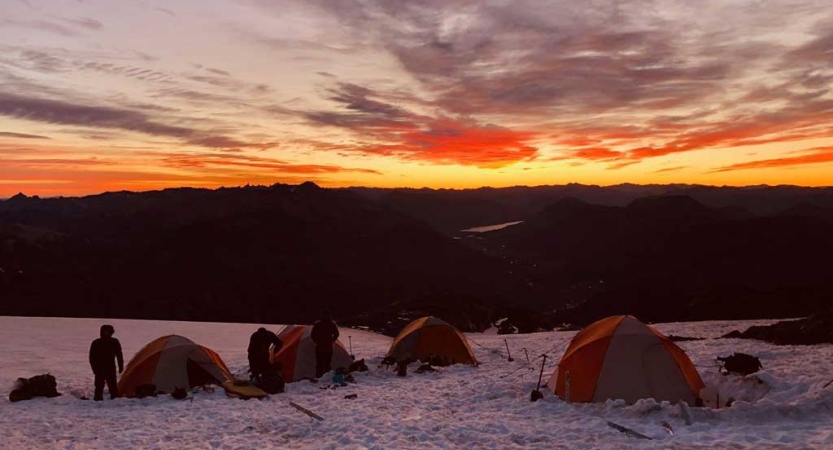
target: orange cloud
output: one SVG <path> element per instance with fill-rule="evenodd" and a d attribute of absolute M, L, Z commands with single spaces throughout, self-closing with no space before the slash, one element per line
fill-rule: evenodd
<path fill-rule="evenodd" d="M 712 172 L 723 172 L 739 170 L 756 169 L 777 168 L 781 167 L 798 166 L 810 164 L 829 163 L 833 162 L 833 147 L 818 147 L 820 148 L 809 149 L 807 153 L 792 157 L 777 158 L 752 161 L 734 164 L 716 169 Z"/>
<path fill-rule="evenodd" d="M 446 119 L 432 122 L 427 129 L 403 133 L 397 137 L 401 142 L 382 145 L 368 146 L 360 150 L 366 153 L 393 156 L 412 160 L 425 161 L 440 164 L 455 164 L 468 165 L 484 168 L 499 168 L 532 158 L 536 155 L 537 149 L 526 143 L 538 137 L 535 133 L 515 130 L 494 126 L 485 126 Z"/>

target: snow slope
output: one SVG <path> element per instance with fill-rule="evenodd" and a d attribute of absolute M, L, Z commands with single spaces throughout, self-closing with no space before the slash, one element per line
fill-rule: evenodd
<path fill-rule="evenodd" d="M 372 372 L 357 375 L 358 384 L 327 391 L 307 381 L 288 385 L 288 393 L 263 400 L 245 401 L 227 398 L 222 391 L 195 393 L 189 402 L 166 397 L 95 402 L 76 399 L 81 395 L 91 396 L 92 378 L 86 360 L 89 345 L 103 320 L 0 317 L 0 377 L 10 390 L 13 379 L 49 371 L 57 377 L 63 397 L 15 403 L 0 399 L 0 430 L 4 430 L 0 447 L 7 449 L 104 449 L 127 448 L 168 449 L 240 449 L 305 448 L 325 449 L 462 448 L 468 449 L 571 448 L 583 449 L 784 448 L 833 448 L 833 386 L 822 388 L 833 376 L 833 344 L 804 347 L 779 347 L 755 341 L 713 339 L 679 343 L 693 359 L 707 384 L 720 388 L 721 396 L 741 399 L 733 407 L 716 410 L 693 407 L 694 424 L 686 427 L 678 407 L 646 400 L 629 407 L 613 400 L 603 404 L 566 404 L 547 392 L 543 400 L 532 404 L 528 397 L 537 380 L 538 369 L 527 363 L 522 348 L 527 348 L 531 358 L 548 353 L 545 380 L 575 332 L 557 332 L 507 336 L 515 362 L 506 362 L 502 335 L 471 334 L 474 350 L 483 363 L 479 368 L 451 367 L 436 373 L 398 378 L 391 371 L 376 368 L 392 339 L 363 331 L 342 329 L 343 337 L 352 336 L 355 355 L 366 358 Z M 142 345 L 159 336 L 176 332 L 218 351 L 234 372 L 245 372 L 247 337 L 258 325 L 149 321 L 107 320 L 114 325 L 128 360 Z M 765 383 L 718 375 L 713 358 L 739 351 L 761 356 L 765 370 L 759 376 Z M 660 324 L 658 328 L 667 334 L 713 338 L 732 330 L 767 321 Z M 653 437 L 654 441 L 636 440 L 605 426 L 609 420 Z M 288 406 L 291 400 L 326 417 L 318 422 Z M 659 424 L 665 419 L 676 432 L 672 437 Z M 350 400 L 343 397 L 354 392 L 359 398 Z"/>

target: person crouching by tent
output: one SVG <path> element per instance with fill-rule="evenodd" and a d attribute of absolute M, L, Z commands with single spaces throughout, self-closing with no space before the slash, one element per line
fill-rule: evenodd
<path fill-rule="evenodd" d="M 119 341 L 111 336 L 115 335 L 113 325 L 102 325 L 100 329 L 100 338 L 94 340 L 91 345 L 89 353 L 89 360 L 95 379 L 94 384 L 95 388 L 94 401 L 102 401 L 105 381 L 111 398 L 113 399 L 119 396 L 117 384 L 116 362 L 118 366 L 118 373 L 121 374 L 124 368 L 122 349 Z"/>
<path fill-rule="evenodd" d="M 320 377 L 331 370 L 331 364 L 333 356 L 333 347 L 339 336 L 338 328 L 333 321 L 329 311 L 324 311 L 320 319 L 313 326 L 310 336 L 316 347 L 315 353 L 316 357 L 316 379 Z"/>
<path fill-rule="evenodd" d="M 274 345 L 274 352 L 277 353 L 283 344 L 280 338 L 273 332 L 261 327 L 256 332 L 251 335 L 250 342 L 248 348 L 248 357 L 252 378 L 256 379 L 271 369 L 270 356 L 270 347 Z"/>

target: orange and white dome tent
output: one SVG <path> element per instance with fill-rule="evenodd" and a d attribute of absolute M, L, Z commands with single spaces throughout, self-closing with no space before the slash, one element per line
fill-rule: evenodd
<path fill-rule="evenodd" d="M 424 362 L 429 362 L 433 357 L 446 361 L 451 364 L 463 364 L 474 365 L 478 364 L 466 337 L 454 327 L 446 322 L 435 317 L 428 316 L 413 321 L 400 332 L 393 341 L 387 356 L 398 361 L 418 360 Z"/>
<path fill-rule="evenodd" d="M 569 402 L 603 402 L 609 399 L 623 399 L 630 404 L 640 399 L 648 398 L 675 403 L 683 400 L 694 405 L 704 384 L 696 369 L 684 351 L 658 331 L 631 316 L 613 316 L 598 321 L 581 330 L 573 339 L 548 383 L 549 390 Z"/>
<path fill-rule="evenodd" d="M 232 380 L 232 375 L 217 353 L 212 350 L 197 344 L 187 338 L 176 335 L 169 335 L 157 339 L 147 344 L 135 354 L 128 364 L 118 383 L 118 388 L 121 396 L 133 397 L 138 386 L 153 384 L 157 392 L 171 393 L 178 388 L 189 390 L 197 386 L 212 384 L 220 385 L 224 382 Z"/>
<path fill-rule="evenodd" d="M 280 350 L 272 356 L 272 362 L 279 362 L 282 367 L 282 374 L 284 381 L 289 382 L 299 381 L 305 379 L 312 379 L 316 377 L 316 366 L 315 345 L 311 337 L 312 325 L 291 325 L 283 329 L 278 335 L 283 344 Z M 348 368 L 352 362 L 349 353 L 340 341 L 335 341 L 331 365 L 333 370 L 340 368 Z"/>

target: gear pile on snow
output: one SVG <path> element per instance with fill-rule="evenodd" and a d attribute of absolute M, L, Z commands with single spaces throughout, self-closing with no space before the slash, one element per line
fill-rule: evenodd
<path fill-rule="evenodd" d="M 62 395 L 57 390 L 57 383 L 55 377 L 49 374 L 44 374 L 28 378 L 18 378 L 12 391 L 9 396 L 10 402 L 16 402 L 31 399 L 35 397 L 46 397 L 50 398 Z"/>
<path fill-rule="evenodd" d="M 721 371 L 725 374 L 747 375 L 758 372 L 763 367 L 759 358 L 745 353 L 734 353 L 727 357 L 718 357 L 716 358 L 721 367 Z"/>

